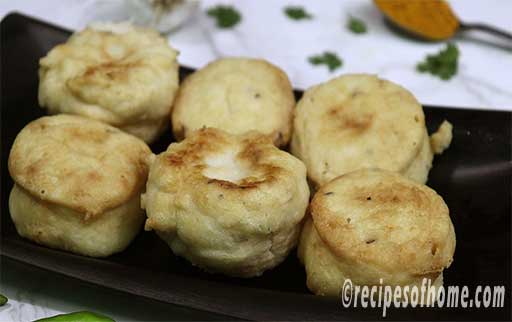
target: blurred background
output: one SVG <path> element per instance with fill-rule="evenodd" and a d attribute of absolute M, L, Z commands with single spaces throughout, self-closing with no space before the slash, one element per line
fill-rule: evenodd
<path fill-rule="evenodd" d="M 372 73 L 396 82 L 411 90 L 422 104 L 470 108 L 512 110 L 512 41 L 477 31 L 459 32 L 452 40 L 460 50 L 459 67 L 456 75 L 448 81 L 417 71 L 415 66 L 429 54 L 434 54 L 445 47 L 446 41 L 427 42 L 404 36 L 396 32 L 386 24 L 381 13 L 371 0 L 317 0 L 313 1 L 292 0 L 253 1 L 247 0 L 188 0 L 175 7 L 171 23 L 179 26 L 166 34 L 171 44 L 180 51 L 179 61 L 182 65 L 198 68 L 221 56 L 247 56 L 264 58 L 276 64 L 285 70 L 296 88 L 303 89 L 341 74 L 359 72 Z M 73 30 L 80 30 L 92 21 L 114 21 L 131 20 L 137 23 L 147 23 L 152 19 L 147 3 L 159 1 L 151 0 L 30 0 L 18 1 L 0 0 L 0 13 L 2 17 L 12 11 L 22 12 Z M 456 15 L 464 22 L 483 22 L 512 33 L 512 1 L 502 0 L 448 0 Z M 218 28 L 215 18 L 207 14 L 208 10 L 219 5 L 230 6 L 240 14 L 240 21 L 230 28 Z M 342 66 L 332 71 L 324 66 L 312 65 L 307 58 L 326 52 L 335 53 L 342 61 Z M 351 16 L 360 19 L 367 27 L 366 33 L 356 34 L 346 27 Z M 295 20 L 285 14 L 284 9 L 290 6 L 303 8 L 310 18 Z M 178 8 L 184 3 L 186 8 Z"/>

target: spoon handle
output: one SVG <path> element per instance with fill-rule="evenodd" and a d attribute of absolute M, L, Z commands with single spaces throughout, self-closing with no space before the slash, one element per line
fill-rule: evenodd
<path fill-rule="evenodd" d="M 512 41 L 512 33 L 508 32 L 492 26 L 482 23 L 460 23 L 460 26 L 461 30 L 477 30 L 487 32 L 497 36 L 503 37 L 507 39 Z"/>

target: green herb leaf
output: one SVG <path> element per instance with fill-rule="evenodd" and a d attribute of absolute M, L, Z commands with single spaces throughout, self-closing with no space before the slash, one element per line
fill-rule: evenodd
<path fill-rule="evenodd" d="M 285 14 L 291 19 L 296 20 L 308 19 L 312 19 L 313 17 L 311 14 L 306 11 L 303 7 L 293 6 L 289 6 L 284 9 Z"/>
<path fill-rule="evenodd" d="M 0 306 L 1 306 L 5 305 L 8 301 L 8 298 L 3 295 L 0 294 Z"/>
<path fill-rule="evenodd" d="M 51 317 L 40 319 L 33 322 L 81 322 L 85 321 L 90 322 L 115 322 L 114 320 L 108 317 L 98 314 L 90 312 L 84 311 L 77 312 L 66 314 L 62 314 Z"/>
<path fill-rule="evenodd" d="M 448 43 L 446 47 L 435 55 L 427 55 L 425 61 L 418 63 L 416 67 L 417 71 L 424 73 L 428 72 L 433 75 L 437 76 L 443 80 L 448 80 L 456 74 L 458 69 L 458 65 L 459 51 L 456 45 L 452 43 Z"/>
<path fill-rule="evenodd" d="M 367 32 L 367 28 L 365 22 L 360 19 L 350 16 L 349 19 L 347 26 L 347 28 L 353 32 L 353 33 L 360 34 L 365 33 Z"/>
<path fill-rule="evenodd" d="M 220 5 L 210 8 L 207 12 L 208 16 L 216 19 L 216 23 L 217 27 L 226 29 L 233 27 L 238 24 L 241 20 L 242 16 L 234 7 L 230 6 Z"/>
<path fill-rule="evenodd" d="M 343 62 L 337 55 L 336 53 L 326 51 L 322 54 L 309 57 L 308 60 L 311 64 L 316 65 L 322 65 L 320 64 L 326 65 L 331 72 L 342 66 Z"/>

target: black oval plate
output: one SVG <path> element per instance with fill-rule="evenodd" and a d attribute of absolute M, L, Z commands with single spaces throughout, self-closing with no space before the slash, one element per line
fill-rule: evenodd
<path fill-rule="evenodd" d="M 29 122 L 46 114 L 37 104 L 38 73 L 38 60 L 56 45 L 66 40 L 70 31 L 15 13 L 5 17 L 1 23 L 1 161 L 1 255 L 32 265 L 96 284 L 165 302 L 218 313 L 237 318 L 261 320 L 329 320 L 378 319 L 381 315 L 381 309 L 343 309 L 340 300 L 321 298 L 310 294 L 305 287 L 305 272 L 293 252 L 282 265 L 260 277 L 246 280 L 206 274 L 188 264 L 185 260 L 174 256 L 166 245 L 152 232 L 142 232 L 128 249 L 121 253 L 105 259 L 88 258 L 42 247 L 21 238 L 17 235 L 8 211 L 8 196 L 13 183 L 8 173 L 7 161 L 10 148 L 17 133 Z M 512 173 L 511 150 L 511 113 L 432 107 L 425 106 L 425 112 L 430 131 L 436 128 L 444 118 L 454 123 L 454 137 L 452 145 L 443 155 L 437 157 L 428 184 L 442 195 L 450 208 L 457 235 L 457 246 L 454 263 L 445 273 L 445 285 L 506 285 L 505 308 L 473 310 L 466 309 L 401 309 L 388 312 L 388 319 L 427 320 L 437 319 L 448 320 L 502 320 L 511 318 L 510 298 L 511 240 L 511 181 Z M 163 151 L 173 139 L 170 133 L 151 146 L 155 153 Z M 182 79 L 193 71 L 183 67 L 179 73 Z M 297 98 L 302 92 L 296 91 Z"/>

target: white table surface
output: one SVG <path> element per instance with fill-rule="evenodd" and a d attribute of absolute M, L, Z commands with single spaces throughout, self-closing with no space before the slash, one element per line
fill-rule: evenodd
<path fill-rule="evenodd" d="M 467 33 L 454 39 L 461 51 L 459 74 L 448 82 L 415 71 L 415 65 L 429 53 L 437 52 L 445 44 L 414 41 L 397 36 L 385 26 L 380 15 L 369 0 L 317 0 L 313 1 L 299 0 L 252 0 L 204 0 L 198 13 L 178 30 L 168 36 L 171 44 L 181 52 L 179 58 L 181 64 L 197 68 L 220 56 L 241 56 L 262 57 L 280 66 L 287 72 L 295 87 L 302 89 L 341 74 L 359 72 L 372 73 L 399 83 L 413 92 L 423 104 L 498 110 L 512 110 L 512 44 L 478 32 Z M 59 313 L 87 309 L 111 315 L 118 321 L 194 319 L 204 319 L 210 316 L 202 312 L 195 313 L 180 308 L 147 301 L 111 291 L 93 287 L 50 273 L 33 269 L 11 262 L 1 262 L 2 273 L 0 291 L 10 298 L 9 304 L 0 309 L 0 321 L 27 321 Z M 12 11 L 25 13 L 74 30 L 80 29 L 92 21 L 121 20 L 129 18 L 120 0 L 0 0 L 0 18 Z M 452 0 L 450 2 L 461 19 L 470 22 L 484 22 L 512 31 L 512 0 Z M 241 11 L 244 20 L 235 28 L 230 30 L 219 30 L 205 14 L 204 9 L 218 3 L 231 3 Z M 327 50 L 336 52 L 344 61 L 344 66 L 332 74 L 326 68 L 312 66 L 307 61 L 307 57 Z M 290 4 L 303 6 L 315 16 L 311 21 L 292 21 L 283 15 L 282 8 Z M 346 30 L 345 25 L 348 13 L 366 21 L 370 32 L 363 35 L 354 35 Z"/>

